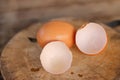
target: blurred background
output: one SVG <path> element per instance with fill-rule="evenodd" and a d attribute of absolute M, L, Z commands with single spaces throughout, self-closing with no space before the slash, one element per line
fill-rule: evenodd
<path fill-rule="evenodd" d="M 6 44 L 16 33 L 34 23 L 38 22 L 42 22 L 47 21 L 54 18 L 65 17 L 73 17 L 77 19 L 78 18 L 88 20 L 97 20 L 103 23 L 109 23 L 117 20 L 117 23 L 113 23 L 115 24 L 119 24 L 120 16 L 120 0 L 0 0 L 0 53 L 1 53 Z M 117 25 L 114 29 L 119 32 L 120 30 L 120 26 L 118 25 Z M 2 80 L 2 77 L 0 77 L 0 80 Z"/>

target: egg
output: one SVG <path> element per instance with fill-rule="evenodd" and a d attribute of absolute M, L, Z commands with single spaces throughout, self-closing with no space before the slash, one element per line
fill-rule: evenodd
<path fill-rule="evenodd" d="M 66 22 L 62 21 L 51 21 L 46 23 L 38 30 L 37 35 L 37 40 L 40 46 L 43 47 L 49 42 L 54 41 L 63 41 L 68 47 L 72 47 L 72 45 L 73 45 L 75 41 L 74 40 L 75 34 L 75 30 L 73 26 L 73 25 L 70 24 Z"/>
<path fill-rule="evenodd" d="M 107 43 L 107 35 L 103 27 L 100 25 L 96 23 L 91 22 L 83 26 L 83 28 L 77 30 L 75 38 L 75 42 L 79 50 L 84 53 L 90 55 L 94 55 L 99 53 L 103 50 L 104 50 L 105 47 Z"/>
<path fill-rule="evenodd" d="M 47 72 L 54 74 L 61 74 L 65 72 L 71 67 L 72 59 L 72 53 L 65 43 L 60 41 L 53 41 L 55 42 L 51 42 L 47 44 L 46 44 L 42 51 L 40 55 L 40 60 L 43 67 Z"/>

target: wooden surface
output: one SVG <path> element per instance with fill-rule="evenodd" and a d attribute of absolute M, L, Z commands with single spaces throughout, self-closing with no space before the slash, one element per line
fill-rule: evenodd
<path fill-rule="evenodd" d="M 55 17 L 72 16 L 77 17 L 84 18 L 86 17 L 87 19 L 92 17 L 93 18 L 97 18 L 104 17 L 104 20 L 109 18 L 110 20 L 114 15 L 114 19 L 120 19 L 116 16 L 120 16 L 120 8 L 119 10 L 120 5 L 120 1 L 118 0 L 58 0 L 60 1 L 56 0 L 24 0 L 2 0 L 4 1 L 0 1 L 1 3 L 0 8 L 0 12 L 3 17 L 1 17 L 7 21 L 9 21 L 10 20 L 12 25 L 12 22 L 16 22 L 34 19 L 36 20 L 39 19 L 41 20 Z M 93 15 L 95 16 L 92 16 Z"/>
<path fill-rule="evenodd" d="M 120 0 L 0 0 L 0 40 L 1 38 L 0 45 L 0 54 L 4 46 L 9 40 L 12 37 L 19 31 L 22 29 L 23 29 L 29 25 L 36 22 L 46 21 L 50 19 L 61 17 L 67 17 L 65 16 L 72 17 L 70 16 L 82 19 L 86 19 L 89 20 L 94 19 L 98 20 L 102 22 L 107 22 L 111 21 L 118 20 L 120 19 Z"/>
<path fill-rule="evenodd" d="M 50 19 L 67 16 L 69 17 L 70 16 L 82 19 L 91 20 L 97 20 L 104 23 L 116 20 L 120 20 L 120 0 L 0 0 L 0 40 L 0 55 L 5 45 L 11 38 L 12 37 L 19 31 L 24 28 L 29 26 L 31 24 L 38 22 L 42 22 L 46 21 Z M 120 32 L 120 27 L 116 27 L 115 30 Z"/>
<path fill-rule="evenodd" d="M 120 34 L 115 31 L 112 29 L 104 25 L 105 30 L 106 29 L 108 36 L 108 44 L 106 48 L 101 54 L 94 56 L 89 56 L 84 54 L 79 51 L 75 45 L 71 48 L 73 55 L 73 60 L 71 68 L 66 72 L 64 74 L 58 75 L 53 75 L 49 73 L 47 73 L 42 67 L 39 58 L 41 51 L 42 50 L 36 42 L 32 42 L 28 39 L 31 37 L 31 38 L 35 38 L 36 37 L 36 33 L 38 29 L 41 25 L 43 23 L 39 23 L 34 25 L 33 25 L 17 34 L 12 38 L 6 46 L 2 53 L 1 58 L 1 71 L 3 76 L 5 80 L 120 80 Z M 58 20 L 64 20 L 69 22 L 75 26 L 76 26 L 76 30 L 81 24 L 85 21 L 83 21 L 76 19 L 69 18 L 67 19 L 62 18 Z"/>

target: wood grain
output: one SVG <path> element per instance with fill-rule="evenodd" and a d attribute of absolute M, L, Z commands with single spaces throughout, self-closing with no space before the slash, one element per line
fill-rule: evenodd
<path fill-rule="evenodd" d="M 120 19 L 120 8 L 119 10 L 120 4 L 120 0 L 0 0 L 0 38 L 2 39 L 0 42 L 0 46 L 1 46 L 0 50 L 0 54 L 2 50 L 4 45 L 7 43 L 10 38 L 14 36 L 17 32 L 31 24 L 37 22 L 42 22 L 47 21 L 47 20 L 56 18 L 61 17 L 75 17 L 79 19 L 93 20 L 97 20 L 104 23 Z"/>
<path fill-rule="evenodd" d="M 71 68 L 66 72 L 64 74 L 58 75 L 53 75 L 49 73 L 47 73 L 42 67 L 39 58 L 42 49 L 37 43 L 33 42 L 32 42 L 28 39 L 29 37 L 34 38 L 36 37 L 36 33 L 39 27 L 40 28 L 42 24 L 43 23 L 39 23 L 33 25 L 17 34 L 12 38 L 6 46 L 2 53 L 1 58 L 1 71 L 3 76 L 5 80 L 119 80 L 120 78 L 120 34 L 105 25 L 104 26 L 105 30 L 106 29 L 108 36 L 108 44 L 106 48 L 101 54 L 94 56 L 89 56 L 84 54 L 79 51 L 75 45 L 71 48 L 73 55 L 73 60 Z M 84 21 L 78 19 L 70 18 L 62 18 L 58 20 L 63 20 L 69 22 L 74 25 L 76 29 L 81 25 Z"/>
<path fill-rule="evenodd" d="M 1 7 L 0 12 L 2 17 L 6 20 L 8 19 L 9 21 L 9 17 L 13 20 L 10 21 L 17 22 L 24 20 L 28 20 L 33 19 L 38 20 L 42 20 L 50 18 L 60 17 L 67 16 L 71 16 L 90 19 L 92 18 L 96 18 L 102 20 L 100 21 L 104 20 L 105 21 L 106 19 L 109 20 L 113 19 L 114 16 L 114 19 L 119 19 L 120 17 L 117 16 L 120 16 L 120 8 L 119 10 L 120 5 L 120 1 L 118 0 L 101 0 L 103 1 L 97 0 L 59 0 L 61 1 L 55 0 L 34 0 L 36 1 L 30 0 L 10 0 L 8 1 L 4 0 L 6 1 L 1 1 Z M 9 15 L 10 15 L 12 16 L 8 16 Z"/>

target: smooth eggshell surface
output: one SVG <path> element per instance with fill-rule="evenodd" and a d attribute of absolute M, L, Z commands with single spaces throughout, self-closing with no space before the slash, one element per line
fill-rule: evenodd
<path fill-rule="evenodd" d="M 70 50 L 66 45 L 66 44 L 60 41 L 53 41 L 55 42 L 51 42 L 46 45 L 43 49 L 40 56 L 41 63 L 44 69 L 48 72 L 54 74 L 59 74 L 63 73 L 68 70 L 71 66 L 72 60 L 72 52 Z"/>
<path fill-rule="evenodd" d="M 37 40 L 40 46 L 43 47 L 49 42 L 54 41 L 63 41 L 68 47 L 72 47 L 72 45 L 73 45 L 75 41 L 74 42 L 75 38 L 74 40 L 75 32 L 75 30 L 73 26 L 70 24 L 66 22 L 62 21 L 51 21 L 47 23 L 46 23 L 38 30 L 37 35 Z"/>
<path fill-rule="evenodd" d="M 77 46 L 80 50 L 81 51 L 86 54 L 88 54 L 92 55 L 100 53 L 105 47 L 107 43 L 107 36 L 105 31 L 103 27 L 100 25 L 96 23 L 89 23 L 85 25 L 84 28 L 80 29 L 76 32 L 76 44 Z"/>

